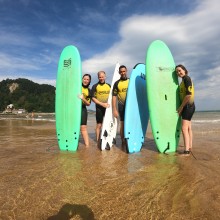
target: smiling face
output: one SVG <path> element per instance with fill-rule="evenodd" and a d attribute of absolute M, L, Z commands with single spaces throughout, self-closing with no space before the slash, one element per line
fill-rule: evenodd
<path fill-rule="evenodd" d="M 106 78 L 105 72 L 101 71 L 98 73 L 98 78 L 100 83 L 104 83 Z"/>
<path fill-rule="evenodd" d="M 90 81 L 89 75 L 88 77 L 87 75 L 83 77 L 82 82 L 84 86 L 85 86 L 89 85 Z"/>
<path fill-rule="evenodd" d="M 181 78 L 185 76 L 186 74 L 185 70 L 180 67 L 177 67 L 176 70 L 176 75 L 177 73 L 178 77 L 182 77 Z"/>
<path fill-rule="evenodd" d="M 127 68 L 125 67 L 121 67 L 119 70 L 119 74 L 120 74 L 122 79 L 126 79 L 127 77 Z"/>

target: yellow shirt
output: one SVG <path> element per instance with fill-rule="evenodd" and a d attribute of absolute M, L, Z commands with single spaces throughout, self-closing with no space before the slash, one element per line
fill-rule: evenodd
<path fill-rule="evenodd" d="M 118 98 L 118 102 L 123 105 L 125 104 L 126 97 L 129 81 L 129 79 L 124 79 L 126 80 L 120 79 L 116 81 L 113 87 L 113 94 L 111 95 L 119 97 Z"/>
<path fill-rule="evenodd" d="M 105 103 L 107 103 L 110 91 L 110 87 L 111 88 L 109 84 L 107 83 L 98 83 L 100 82 L 97 83 L 93 85 L 91 93 L 92 93 L 92 97 L 96 98 L 99 101 Z"/>
<path fill-rule="evenodd" d="M 91 103 L 91 94 L 89 93 L 91 93 L 89 88 L 87 87 L 82 86 L 82 93 L 85 99 Z M 82 103 L 82 107 L 86 107 L 85 103 L 83 101 Z"/>
<path fill-rule="evenodd" d="M 194 102 L 194 87 L 193 83 L 191 79 L 188 75 L 185 75 L 182 79 L 182 81 L 180 85 L 180 96 L 181 102 L 182 102 L 186 95 L 191 95 L 189 102 L 189 104 L 193 104 Z"/>

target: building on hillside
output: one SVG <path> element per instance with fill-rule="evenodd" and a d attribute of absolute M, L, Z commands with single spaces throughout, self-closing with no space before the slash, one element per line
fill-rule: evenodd
<path fill-rule="evenodd" d="M 14 108 L 13 104 L 8 104 L 10 105 L 6 105 L 8 106 L 6 107 L 4 112 L 7 113 L 12 113 L 12 112 Z"/>
<path fill-rule="evenodd" d="M 26 110 L 24 109 L 18 109 L 17 112 L 17 114 L 21 114 L 26 113 Z"/>

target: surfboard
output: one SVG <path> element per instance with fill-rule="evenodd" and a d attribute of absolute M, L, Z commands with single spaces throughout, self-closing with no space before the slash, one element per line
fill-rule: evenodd
<path fill-rule="evenodd" d="M 146 69 L 147 75 L 146 79 L 147 88 L 148 104 L 150 116 L 150 120 L 152 131 L 158 151 L 162 153 L 175 152 L 178 145 L 180 136 L 181 128 L 181 120 L 176 111 L 180 104 L 178 81 L 178 78 L 175 72 L 175 63 L 172 55 L 167 45 L 163 41 L 157 40 L 152 42 L 148 48 L 146 58 Z"/>
<path fill-rule="evenodd" d="M 119 69 L 119 63 L 117 63 L 115 67 L 114 73 L 112 79 L 109 97 L 108 98 L 108 104 L 111 106 L 108 108 L 106 108 L 105 116 L 104 117 L 102 126 L 101 137 L 100 135 L 101 143 L 101 150 L 110 150 L 110 149 L 116 142 L 117 125 L 117 117 L 116 119 L 113 115 L 112 108 L 112 91 L 114 83 L 120 78 Z"/>
<path fill-rule="evenodd" d="M 138 63 L 140 64 L 136 64 L 131 73 L 127 92 L 126 101 L 125 111 L 124 130 L 124 134 L 126 141 L 127 152 L 132 153 L 139 152 L 141 149 L 145 139 L 145 136 L 149 119 L 149 115 L 147 98 L 146 83 L 145 68 L 145 64 Z"/>
<path fill-rule="evenodd" d="M 60 150 L 65 151 L 76 151 L 78 146 L 79 137 L 80 131 L 81 117 L 82 101 L 78 98 L 78 94 L 81 94 L 82 90 L 82 81 L 81 60 L 80 55 L 78 50 L 75 46 L 69 45 L 63 49 L 59 59 L 57 75 L 56 84 L 55 108 L 56 130 L 57 137 Z"/>

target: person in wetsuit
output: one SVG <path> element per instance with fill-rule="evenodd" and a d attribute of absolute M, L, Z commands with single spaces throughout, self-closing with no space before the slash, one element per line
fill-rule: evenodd
<path fill-rule="evenodd" d="M 188 75 L 188 71 L 187 70 L 184 66 L 180 64 L 175 67 L 175 70 L 178 76 L 178 77 L 182 78 L 182 81 L 179 87 L 181 104 L 177 110 L 178 114 L 182 117 L 182 130 L 185 150 L 184 151 L 184 155 L 189 155 L 191 150 L 192 150 L 192 138 L 193 140 L 191 121 L 193 115 L 195 111 L 194 94 L 194 87 L 193 83 L 191 79 Z"/>
<path fill-rule="evenodd" d="M 81 128 L 80 126 L 81 133 L 83 137 L 86 148 L 87 147 L 89 146 L 89 138 L 87 130 L 87 122 L 88 114 L 86 106 L 89 106 L 91 103 L 91 91 L 89 87 L 91 80 L 91 75 L 89 74 L 84 74 L 82 80 L 82 95 L 81 93 L 78 97 L 82 100 L 82 106 L 81 123 Z"/>
<path fill-rule="evenodd" d="M 124 122 L 125 108 L 125 104 L 127 92 L 128 84 L 129 84 L 129 80 L 127 77 L 127 70 L 126 66 L 122 65 L 119 68 L 120 79 L 115 82 L 113 86 L 112 101 L 112 109 L 114 117 L 119 117 L 120 119 L 120 134 L 122 142 L 122 146 L 123 148 L 125 144 L 124 133 Z M 117 106 L 117 100 L 118 102 L 118 109 Z"/>
<path fill-rule="evenodd" d="M 105 81 L 106 77 L 106 73 L 103 71 L 99 71 L 98 74 L 98 79 L 99 81 L 95 84 L 93 85 L 91 93 L 92 99 L 92 100 L 96 105 L 96 123 L 97 121 L 96 130 L 96 139 L 98 143 L 100 139 L 100 133 L 105 113 L 107 107 L 109 107 L 109 104 L 107 103 L 109 94 L 110 92 L 110 88 L 111 86 L 107 83 Z"/>

